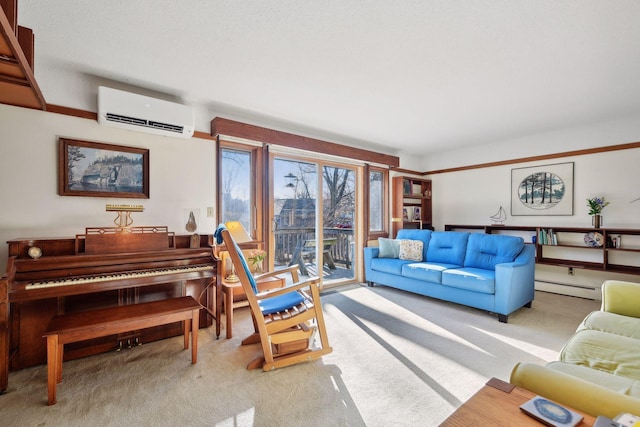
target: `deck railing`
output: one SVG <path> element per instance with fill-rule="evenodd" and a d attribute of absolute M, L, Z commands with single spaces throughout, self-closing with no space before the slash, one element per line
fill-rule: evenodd
<path fill-rule="evenodd" d="M 275 265 L 285 265 L 289 263 L 292 258 L 299 241 L 316 240 L 315 228 L 283 228 L 274 231 L 275 245 Z M 323 231 L 323 239 L 337 239 L 336 244 L 332 245 L 329 250 L 335 264 L 341 264 L 346 268 L 350 268 L 353 261 L 352 247 L 353 239 L 353 230 L 345 228 L 325 228 Z"/>

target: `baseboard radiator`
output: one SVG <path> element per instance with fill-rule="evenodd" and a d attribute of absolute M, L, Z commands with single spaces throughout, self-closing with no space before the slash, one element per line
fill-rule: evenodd
<path fill-rule="evenodd" d="M 600 287 L 579 285 L 559 282 L 546 280 L 541 280 L 535 279 L 535 288 L 536 290 L 560 294 L 565 295 L 597 300 L 601 299 Z"/>

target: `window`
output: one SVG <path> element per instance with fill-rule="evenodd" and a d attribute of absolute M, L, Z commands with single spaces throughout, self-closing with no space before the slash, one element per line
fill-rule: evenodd
<path fill-rule="evenodd" d="M 220 157 L 220 184 L 219 191 L 220 209 L 219 218 L 221 222 L 234 221 L 239 221 L 252 236 L 255 236 L 255 218 L 251 215 L 254 211 L 255 201 L 255 193 L 253 184 L 255 181 L 252 176 L 254 168 L 251 150 L 245 150 L 233 148 L 222 147 Z"/>
<path fill-rule="evenodd" d="M 253 239 L 253 245 L 267 250 L 269 270 L 288 265 L 298 255 L 303 257 L 294 262 L 303 263 L 316 274 L 322 275 L 325 282 L 352 280 L 358 276 L 359 250 L 366 241 L 388 236 L 389 218 L 389 173 L 387 168 L 342 163 L 314 158 L 299 157 L 285 149 L 272 151 L 270 147 L 221 139 L 218 146 L 217 216 L 218 222 L 240 221 Z M 298 248 L 301 241 L 316 244 L 308 249 Z"/>
<path fill-rule="evenodd" d="M 365 218 L 365 229 L 368 235 L 366 240 L 374 240 L 380 237 L 388 237 L 388 195 L 389 191 L 388 178 L 388 170 L 365 165 L 365 176 L 369 175 L 364 187 L 365 192 L 364 196 L 366 213 Z"/>
<path fill-rule="evenodd" d="M 384 173 L 381 171 L 372 170 L 369 174 L 369 232 L 384 232 Z"/>

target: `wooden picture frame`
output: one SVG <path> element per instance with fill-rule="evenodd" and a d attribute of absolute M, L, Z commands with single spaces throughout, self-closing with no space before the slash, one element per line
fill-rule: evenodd
<path fill-rule="evenodd" d="M 414 207 L 413 217 L 413 221 L 422 221 L 421 211 L 421 207 Z"/>
<path fill-rule="evenodd" d="M 58 194 L 64 196 L 112 197 L 117 198 L 149 198 L 149 150 L 140 148 L 128 147 L 102 143 L 59 138 L 58 173 Z"/>

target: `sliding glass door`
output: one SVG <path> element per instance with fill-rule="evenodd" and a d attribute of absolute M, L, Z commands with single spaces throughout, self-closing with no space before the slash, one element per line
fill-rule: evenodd
<path fill-rule="evenodd" d="M 274 157 L 272 171 L 273 183 L 271 207 L 272 217 L 272 229 L 270 246 L 273 250 L 274 265 L 276 269 L 297 264 L 302 276 L 322 276 L 324 284 L 338 281 L 354 279 L 354 238 L 353 233 L 356 216 L 356 204 L 355 189 L 356 175 L 355 170 L 316 162 L 279 157 Z"/>
<path fill-rule="evenodd" d="M 355 188 L 356 174 L 354 169 L 324 165 L 322 170 L 323 214 L 323 236 L 324 262 L 329 268 L 329 274 L 324 281 L 340 281 L 354 278 L 354 261 L 355 251 L 354 228 L 356 217 L 356 199 Z"/>

